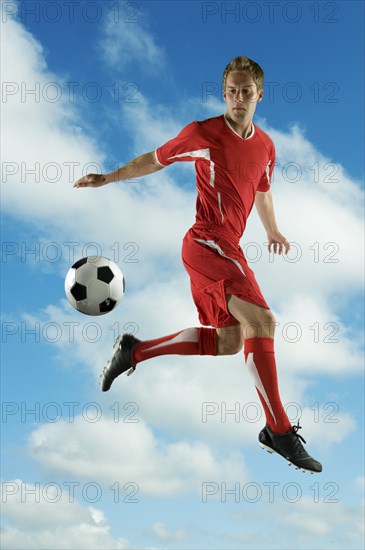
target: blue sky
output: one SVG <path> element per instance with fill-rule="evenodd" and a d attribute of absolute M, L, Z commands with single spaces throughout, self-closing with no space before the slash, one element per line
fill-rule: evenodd
<path fill-rule="evenodd" d="M 2 160 L 2 506 L 3 512 L 2 547 L 12 549 L 147 548 L 202 549 L 359 549 L 363 543 L 363 212 L 363 2 L 105 2 L 2 2 Z M 180 256 L 181 239 L 194 220 L 195 190 L 193 165 L 180 163 L 141 180 L 114 184 L 98 190 L 73 190 L 72 185 L 93 163 L 104 172 L 164 143 L 189 122 L 224 113 L 219 87 L 224 65 L 239 54 L 258 61 L 265 71 L 265 94 L 254 119 L 273 138 L 278 152 L 273 191 L 279 228 L 295 246 L 288 259 L 270 257 L 265 249 L 265 234 L 254 211 L 242 241 L 262 289 L 279 322 L 276 345 L 281 393 L 294 422 L 300 416 L 309 451 L 325 465 L 322 475 L 314 477 L 288 468 L 285 462 L 260 450 L 256 438 L 263 424 L 258 399 L 240 355 L 224 358 L 166 356 L 141 365 L 133 376 L 117 382 L 107 395 L 99 392 L 98 379 L 117 333 L 132 330 L 144 340 L 199 324 Z M 101 318 L 87 318 L 71 308 L 64 295 L 64 277 L 73 261 L 98 251 L 117 262 L 126 278 L 126 294 L 117 310 Z M 214 411 L 203 422 L 203 412 Z"/>

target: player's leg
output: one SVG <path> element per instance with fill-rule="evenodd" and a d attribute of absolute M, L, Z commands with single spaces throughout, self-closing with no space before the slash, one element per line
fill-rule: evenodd
<path fill-rule="evenodd" d="M 107 391 L 116 377 L 127 371 L 130 375 L 135 369 L 136 365 L 149 359 L 163 355 L 224 355 L 238 353 L 242 348 L 243 340 L 241 327 L 238 323 L 234 325 L 218 329 L 202 327 L 198 328 L 194 327 L 185 329 L 166 336 L 154 339 L 141 341 L 131 334 L 120 335 L 115 344 L 115 349 L 112 359 L 105 368 L 101 377 L 101 387 L 103 391 Z"/>
<path fill-rule="evenodd" d="M 274 344 L 275 318 L 270 310 L 245 301 L 233 295 L 227 295 L 227 306 L 229 311 L 241 325 L 244 341 L 244 351 L 246 364 L 254 382 L 266 415 L 267 423 L 274 432 L 285 433 L 292 427 L 284 409 L 279 394 L 277 374 L 274 350 Z"/>
<path fill-rule="evenodd" d="M 217 337 L 214 329 L 202 327 L 191 327 L 169 335 L 154 339 L 138 342 L 134 348 L 132 354 L 132 360 L 134 364 L 163 355 L 217 355 Z"/>
<path fill-rule="evenodd" d="M 163 355 L 217 355 L 217 335 L 215 329 L 202 327 L 198 328 L 192 327 L 180 331 L 166 336 L 150 340 L 141 341 L 131 334 L 126 334 L 119 336 L 116 342 L 114 354 L 101 375 L 101 387 L 102 391 L 108 391 L 115 378 L 126 371 L 130 374 L 134 371 L 137 364 L 152 358 Z"/>
<path fill-rule="evenodd" d="M 275 318 L 270 309 L 265 308 L 243 300 L 233 295 L 227 294 L 227 307 L 232 316 L 238 321 L 242 328 L 243 339 L 245 340 L 249 338 L 261 337 L 274 338 L 276 322 Z"/>
<path fill-rule="evenodd" d="M 299 425 L 292 427 L 283 407 L 280 399 L 274 350 L 275 319 L 271 311 L 244 301 L 232 295 L 227 295 L 227 302 L 228 310 L 241 323 L 244 340 L 244 352 L 247 367 L 253 378 L 257 391 L 265 412 L 267 425 L 260 431 L 259 438 L 261 446 L 271 452 L 276 452 L 285 458 L 296 467 L 312 472 L 322 472 L 322 465 L 310 456 L 304 448 L 300 440 L 305 441 L 297 432 L 300 427 Z"/>
<path fill-rule="evenodd" d="M 101 378 L 101 387 L 103 391 L 108 391 L 115 378 L 126 371 L 130 374 L 134 371 L 137 364 L 161 355 L 229 355 L 237 353 L 242 349 L 243 341 L 243 335 L 240 322 L 229 326 L 217 329 L 201 327 L 188 328 L 166 336 L 154 339 L 142 341 L 130 334 L 121 335 L 117 340 L 115 346 L 115 351 L 111 360 L 104 369 Z"/>
<path fill-rule="evenodd" d="M 132 359 L 135 364 L 158 356 L 171 354 L 178 355 L 229 355 L 238 353 L 243 348 L 243 338 L 241 324 L 237 323 L 234 325 L 216 329 L 203 327 L 197 328 L 188 328 L 173 334 L 156 339 L 138 342 L 132 352 Z"/>

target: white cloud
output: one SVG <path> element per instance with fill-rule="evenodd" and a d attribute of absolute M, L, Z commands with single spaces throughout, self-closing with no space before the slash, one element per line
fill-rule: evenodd
<path fill-rule="evenodd" d="M 9 20 L 2 26 L 4 57 L 3 70 L 4 80 L 8 83 L 13 83 L 19 88 L 16 94 L 4 97 L 3 122 L 8 138 L 3 145 L 3 197 L 5 209 L 15 215 L 20 215 L 28 209 L 27 221 L 45 222 L 45 211 L 53 228 L 52 218 L 58 219 L 58 224 L 64 215 L 63 222 L 77 219 L 78 200 L 67 180 L 68 164 L 74 162 L 79 170 L 90 160 L 102 164 L 102 156 L 91 138 L 82 136 L 77 113 L 73 106 L 62 96 L 60 101 L 52 102 L 47 101 L 43 94 L 44 88 L 50 83 L 62 83 L 62 77 L 51 72 L 46 65 L 42 47 L 36 39 L 17 22 Z M 35 97 L 31 95 L 23 97 L 25 85 L 30 89 L 38 86 L 39 90 Z M 35 170 L 35 176 L 26 175 L 26 170 Z M 88 198 L 84 196 L 84 207 L 87 208 Z M 14 176 L 9 176 L 9 170 L 15 172 Z M 28 208 L 31 203 L 33 208 Z"/>
<path fill-rule="evenodd" d="M 102 417 L 99 422 L 91 423 L 81 416 L 77 416 L 72 424 L 62 420 L 56 423 L 41 426 L 30 435 L 29 448 L 32 455 L 46 471 L 65 473 L 77 479 L 85 479 L 110 484 L 117 482 L 130 483 L 136 488 L 136 496 L 149 495 L 168 497 L 180 494 L 190 493 L 201 494 L 202 481 L 217 480 L 234 480 L 247 478 L 246 469 L 241 454 L 236 452 L 220 453 L 213 453 L 207 445 L 198 441 L 190 443 L 179 441 L 172 443 L 164 442 L 161 437 L 157 439 L 153 432 L 143 421 L 133 422 L 116 421 Z"/>
<path fill-rule="evenodd" d="M 122 17 L 116 18 L 114 13 L 110 13 L 106 20 L 104 28 L 103 37 L 99 42 L 99 46 L 104 60 L 114 71 L 121 72 L 127 67 L 135 72 L 137 67 L 141 69 L 148 74 L 153 74 L 160 73 L 164 67 L 165 63 L 165 54 L 162 48 L 157 44 L 155 39 L 151 33 L 146 29 L 147 21 L 143 14 L 138 9 L 136 3 L 137 11 L 132 9 Z M 134 7 L 131 3 L 129 7 Z"/>
<path fill-rule="evenodd" d="M 298 290 L 297 294 L 290 300 L 283 301 L 278 307 L 276 315 L 278 325 L 276 330 L 277 342 L 276 348 L 279 354 L 285 358 L 285 371 L 291 369 L 313 376 L 313 374 L 327 374 L 331 375 L 345 373 L 358 373 L 362 372 L 363 356 L 361 345 L 361 335 L 356 332 L 352 332 L 341 319 L 338 313 L 333 310 L 329 301 L 323 296 L 308 295 Z"/>
<path fill-rule="evenodd" d="M 276 518 L 283 527 L 294 530 L 298 538 L 308 542 L 315 537 L 319 537 L 325 535 L 327 540 L 332 541 L 336 549 L 336 545 L 341 548 L 352 548 L 355 543 L 363 539 L 363 510 L 361 506 L 350 506 L 342 503 L 337 496 L 333 498 L 333 502 L 313 502 L 313 498 L 309 497 L 304 497 L 290 510 L 288 506 L 285 514 L 280 514 L 275 513 Z M 347 540 L 348 546 L 345 545 Z"/>
<path fill-rule="evenodd" d="M 2 483 L 2 512 L 6 521 L 3 526 L 2 533 L 2 547 L 9 549 L 39 550 L 44 549 L 62 550 L 66 548 L 90 550 L 113 550 L 130 548 L 127 540 L 123 538 L 114 539 L 109 533 L 110 527 L 106 520 L 102 511 L 91 506 L 83 506 L 71 497 L 72 492 L 66 490 L 65 486 L 56 483 L 42 484 L 31 484 L 18 479 Z"/>
<path fill-rule="evenodd" d="M 255 548 L 263 548 L 269 541 L 273 547 L 279 546 L 285 550 L 293 549 L 293 540 L 298 550 L 332 548 L 337 550 L 348 549 L 356 550 L 361 547 L 364 535 L 363 516 L 364 512 L 363 505 L 355 503 L 351 506 L 341 500 L 341 487 L 336 481 L 323 483 L 314 483 L 310 485 L 308 494 L 300 483 L 292 482 L 285 483 L 282 488 L 277 487 L 272 500 L 268 503 L 261 502 L 260 517 L 270 517 L 270 522 L 266 522 L 265 531 L 260 530 L 253 525 L 257 520 L 257 511 L 245 513 L 239 512 L 236 517 L 248 531 L 248 535 L 253 529 L 255 534 L 250 547 Z M 232 541 L 232 533 L 226 533 L 227 539 Z M 281 534 L 285 531 L 285 537 Z"/>
<path fill-rule="evenodd" d="M 24 102 L 20 93 L 21 83 L 26 82 L 29 88 L 38 82 L 41 90 L 50 82 L 62 83 L 62 77 L 51 72 L 46 65 L 42 48 L 32 35 L 17 22 L 9 20 L 3 27 L 4 41 L 4 55 L 3 72 L 5 81 L 17 83 L 20 92 L 8 97 L 3 110 L 3 125 L 8 138 L 3 148 L 3 207 L 5 211 L 37 226 L 42 247 L 49 242 L 59 243 L 63 254 L 60 268 L 64 270 L 69 250 L 64 242 L 77 242 L 81 245 L 75 247 L 75 256 L 85 243 L 96 242 L 106 255 L 114 256 L 109 247 L 117 243 L 120 260 L 126 262 L 125 268 L 132 270 L 130 278 L 135 285 L 144 280 L 159 277 L 165 268 L 173 271 L 180 260 L 180 249 L 177 245 L 194 218 L 195 191 L 178 188 L 167 172 L 151 175 L 147 183 L 129 184 L 120 183 L 114 184 L 103 190 L 74 190 L 71 184 L 84 173 L 84 168 L 89 162 L 94 164 L 88 171 L 95 171 L 103 166 L 106 156 L 91 136 L 82 135 L 78 111 L 63 96 L 60 101 L 53 103 L 46 101 L 41 92 L 38 103 L 30 97 Z M 36 169 L 36 175 L 25 174 L 30 169 Z"/>
<path fill-rule="evenodd" d="M 342 166 L 325 157 L 309 140 L 297 126 L 287 132 L 271 128 L 263 121 L 262 127 L 273 138 L 277 151 L 277 161 L 272 188 L 277 221 L 279 228 L 289 241 L 295 244 L 287 257 L 269 256 L 262 244 L 265 240 L 265 233 L 256 223 L 258 218 L 255 212 L 249 223 L 242 243 L 259 243 L 260 247 L 252 247 L 247 253 L 255 260 L 252 266 L 270 301 L 278 305 L 296 295 L 325 300 L 332 304 L 335 297 L 344 294 L 350 295 L 362 290 L 363 255 L 363 215 L 361 207 L 364 196 L 359 183 L 351 179 Z M 333 182 L 324 183 L 334 168 L 337 172 Z M 298 169 L 301 178 L 296 183 L 292 182 Z M 320 172 L 318 176 L 311 167 L 317 165 Z M 292 173 L 288 167 L 293 164 L 298 167 Z"/>

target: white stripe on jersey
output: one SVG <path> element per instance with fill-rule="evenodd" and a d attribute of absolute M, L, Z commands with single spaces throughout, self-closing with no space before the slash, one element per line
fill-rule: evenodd
<path fill-rule="evenodd" d="M 207 149 L 196 150 L 183 153 L 169 157 L 168 156 L 168 160 L 170 160 L 176 158 L 180 158 L 188 156 L 192 157 L 205 159 L 209 161 L 210 163 L 210 184 L 213 188 L 214 186 L 214 179 L 215 175 L 214 170 L 214 164 L 211 160 L 210 155 L 210 151 L 207 147 Z"/>
<path fill-rule="evenodd" d="M 209 148 L 205 149 L 190 151 L 169 157 L 168 156 L 168 160 L 173 160 L 171 159 L 186 157 L 201 158 L 209 161 L 210 180 L 210 185 L 214 188 L 215 178 L 215 172 L 214 163 L 215 162 L 211 161 L 210 152 Z M 221 196 L 218 191 L 218 207 L 222 217 L 222 223 L 224 220 L 224 216 L 221 205 Z"/>
<path fill-rule="evenodd" d="M 272 161 L 270 159 L 268 162 L 265 170 L 268 182 L 268 184 L 272 183 L 270 181 L 270 166 Z"/>

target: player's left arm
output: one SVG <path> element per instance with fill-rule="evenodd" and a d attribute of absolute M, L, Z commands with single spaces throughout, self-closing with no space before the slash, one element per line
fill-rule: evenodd
<path fill-rule="evenodd" d="M 270 190 L 263 192 L 256 191 L 255 201 L 255 205 L 262 223 L 267 233 L 268 243 L 268 247 L 269 253 L 272 249 L 274 253 L 282 254 L 284 250 L 286 255 L 290 249 L 290 245 L 286 238 L 281 234 L 277 226 L 274 209 L 272 194 Z"/>

